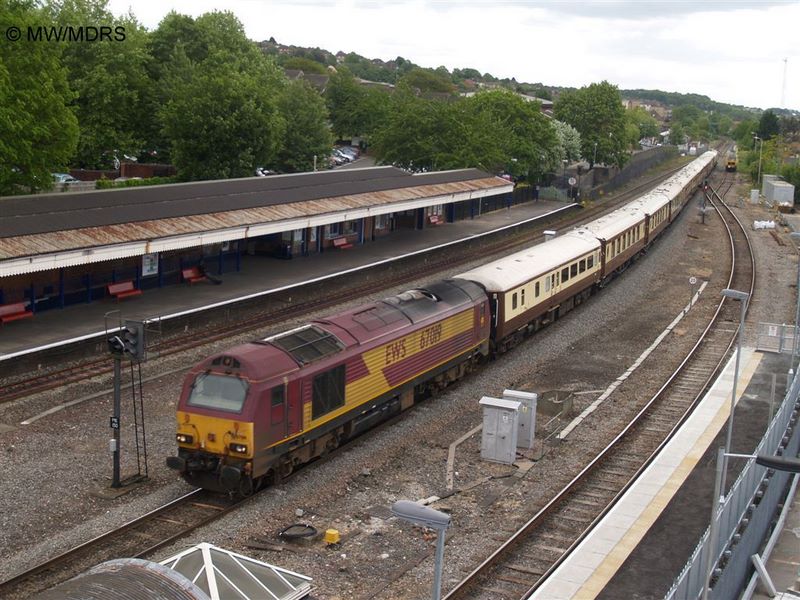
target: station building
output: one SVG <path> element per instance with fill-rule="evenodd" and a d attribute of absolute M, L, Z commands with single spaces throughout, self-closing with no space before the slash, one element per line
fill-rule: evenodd
<path fill-rule="evenodd" d="M 96 191 L 7 197 L 0 199 L 0 306 L 23 303 L 33 313 L 80 303 L 89 303 L 110 295 L 120 282 L 137 291 L 182 283 L 199 270 L 212 276 L 234 271 L 247 271 L 248 261 L 289 260 L 315 253 L 350 251 L 399 229 L 422 229 L 477 216 L 512 204 L 513 183 L 475 169 L 413 174 L 394 167 L 367 168 Z"/>

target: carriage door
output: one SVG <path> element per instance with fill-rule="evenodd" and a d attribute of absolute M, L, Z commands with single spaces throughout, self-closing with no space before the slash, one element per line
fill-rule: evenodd
<path fill-rule="evenodd" d="M 293 435 L 302 430 L 302 406 L 301 381 L 295 379 L 289 382 L 287 386 L 288 395 L 287 402 L 287 419 L 288 435 Z"/>
<path fill-rule="evenodd" d="M 283 440 L 287 435 L 287 416 L 286 385 L 279 385 L 272 388 L 269 393 L 269 405 L 270 439 L 275 442 Z"/>

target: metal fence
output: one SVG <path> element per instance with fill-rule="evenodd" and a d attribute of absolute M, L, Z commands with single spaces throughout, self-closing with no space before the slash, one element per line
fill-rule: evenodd
<path fill-rule="evenodd" d="M 756 344 L 757 350 L 776 353 L 785 353 L 790 354 L 793 349 L 795 328 L 793 324 L 785 324 L 759 323 L 757 327 L 757 335 Z"/>
<path fill-rule="evenodd" d="M 703 534 L 691 557 L 665 597 L 669 600 L 687 600 L 701 598 L 710 564 L 716 565 L 708 598 L 726 600 L 738 597 L 751 573 L 751 555 L 758 554 L 769 532 L 778 506 L 782 501 L 787 484 L 792 475 L 787 472 L 769 470 L 750 461 L 732 487 L 718 515 L 717 539 L 715 544 L 709 545 L 709 529 Z M 753 454 L 796 456 L 800 442 L 795 425 L 800 407 L 800 377 L 795 376 L 781 406 L 773 419 L 767 432 Z M 710 562 L 707 555 L 711 547 L 716 549 Z"/>

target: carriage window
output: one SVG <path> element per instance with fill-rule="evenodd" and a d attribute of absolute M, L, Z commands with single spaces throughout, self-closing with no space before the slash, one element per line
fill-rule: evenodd
<path fill-rule="evenodd" d="M 284 386 L 280 385 L 272 389 L 271 396 L 271 420 L 272 424 L 280 424 L 284 419 Z"/>
<path fill-rule="evenodd" d="M 558 283 L 557 278 L 558 274 L 557 273 L 551 275 L 551 287 L 555 288 L 556 287 Z"/>
<path fill-rule="evenodd" d="M 593 267 L 594 261 L 594 255 L 587 257 L 587 268 L 591 269 Z"/>
<path fill-rule="evenodd" d="M 568 281 L 569 277 L 569 269 L 570 268 L 566 267 L 562 269 L 561 274 L 561 281 L 564 282 Z"/>
<path fill-rule="evenodd" d="M 577 263 L 570 265 L 570 277 L 574 277 L 577 275 L 578 271 L 578 267 Z"/>
<path fill-rule="evenodd" d="M 525 304 L 525 291 L 523 288 L 521 291 L 521 295 L 520 302 L 523 307 Z"/>
<path fill-rule="evenodd" d="M 540 284 L 537 280 L 537 282 L 535 282 L 534 293 L 536 298 L 537 297 L 538 298 L 540 294 Z"/>
<path fill-rule="evenodd" d="M 314 377 L 313 382 L 312 413 L 312 418 L 316 419 L 339 407 L 343 406 L 345 402 L 345 393 L 344 389 L 345 375 L 345 369 L 343 364 L 328 371 Z"/>
<path fill-rule="evenodd" d="M 248 389 L 248 385 L 244 380 L 231 376 L 204 373 L 195 378 L 187 405 L 238 413 L 241 412 Z"/>
<path fill-rule="evenodd" d="M 546 277 L 545 280 L 545 292 L 549 292 L 551 288 L 551 279 L 550 277 Z"/>
<path fill-rule="evenodd" d="M 512 296 L 512 310 L 517 308 L 517 293 L 513 293 Z"/>
<path fill-rule="evenodd" d="M 587 260 L 583 259 L 579 262 L 579 272 L 582 273 L 586 270 L 586 261 Z"/>

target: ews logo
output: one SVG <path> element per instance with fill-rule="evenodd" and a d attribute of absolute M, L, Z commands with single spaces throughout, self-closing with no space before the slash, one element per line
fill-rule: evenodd
<path fill-rule="evenodd" d="M 385 351 L 385 364 L 389 365 L 402 359 L 406 356 L 407 353 L 404 339 L 401 339 L 386 346 Z"/>

